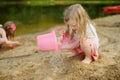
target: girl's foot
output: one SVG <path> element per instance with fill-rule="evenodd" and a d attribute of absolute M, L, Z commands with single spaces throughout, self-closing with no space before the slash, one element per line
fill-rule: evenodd
<path fill-rule="evenodd" d="M 92 59 L 90 58 L 85 57 L 85 58 L 82 62 L 86 64 L 90 64 L 92 61 Z"/>

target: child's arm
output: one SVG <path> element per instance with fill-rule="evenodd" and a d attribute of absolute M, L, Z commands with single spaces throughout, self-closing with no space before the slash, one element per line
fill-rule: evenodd
<path fill-rule="evenodd" d="M 71 49 L 72 49 L 79 46 L 79 40 L 77 36 L 78 35 L 74 35 L 74 38 L 72 40 L 68 40 L 65 33 L 62 35 L 62 39 L 61 37 L 62 41 L 61 39 L 62 44 L 62 48 Z"/>
<path fill-rule="evenodd" d="M 76 42 L 67 42 L 62 45 L 62 48 L 71 49 L 72 49 L 79 46 L 79 41 L 74 41 Z"/>
<path fill-rule="evenodd" d="M 9 45 L 19 45 L 21 44 L 17 41 L 12 41 L 8 40 L 6 36 L 6 31 L 5 33 L 4 29 L 2 29 L 2 38 L 4 39 L 6 44 Z"/>

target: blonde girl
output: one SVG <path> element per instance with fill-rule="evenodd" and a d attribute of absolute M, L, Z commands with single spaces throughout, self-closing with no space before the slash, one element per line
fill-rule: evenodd
<path fill-rule="evenodd" d="M 96 30 L 91 21 L 87 13 L 83 7 L 79 4 L 76 4 L 72 5 L 66 9 L 65 8 L 64 15 L 64 21 L 67 27 L 67 29 L 64 34 L 65 37 L 66 35 L 66 40 L 63 41 L 62 48 L 66 48 L 71 49 L 78 48 L 84 52 L 85 56 L 84 60 L 82 62 L 86 63 L 87 64 L 91 63 L 92 61 L 97 59 L 98 57 L 98 56 L 99 40 L 97 35 Z M 72 56 L 77 55 L 75 54 L 71 54 L 73 55 L 69 55 Z"/>

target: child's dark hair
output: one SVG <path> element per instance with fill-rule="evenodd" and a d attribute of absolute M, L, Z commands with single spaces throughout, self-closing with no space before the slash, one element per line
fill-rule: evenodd
<path fill-rule="evenodd" d="M 15 23 L 11 22 L 13 21 L 8 21 L 6 22 L 5 22 L 3 27 L 6 32 L 6 37 L 7 35 L 8 40 L 13 39 L 15 34 L 15 31 L 10 28 L 10 25 Z"/>

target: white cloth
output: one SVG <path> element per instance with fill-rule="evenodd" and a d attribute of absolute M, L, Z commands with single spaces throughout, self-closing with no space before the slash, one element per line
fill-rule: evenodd
<path fill-rule="evenodd" d="M 86 28 L 86 33 L 88 38 L 92 40 L 96 45 L 97 48 L 99 48 L 99 39 L 97 34 L 96 31 L 95 27 L 91 24 L 88 24 Z"/>

